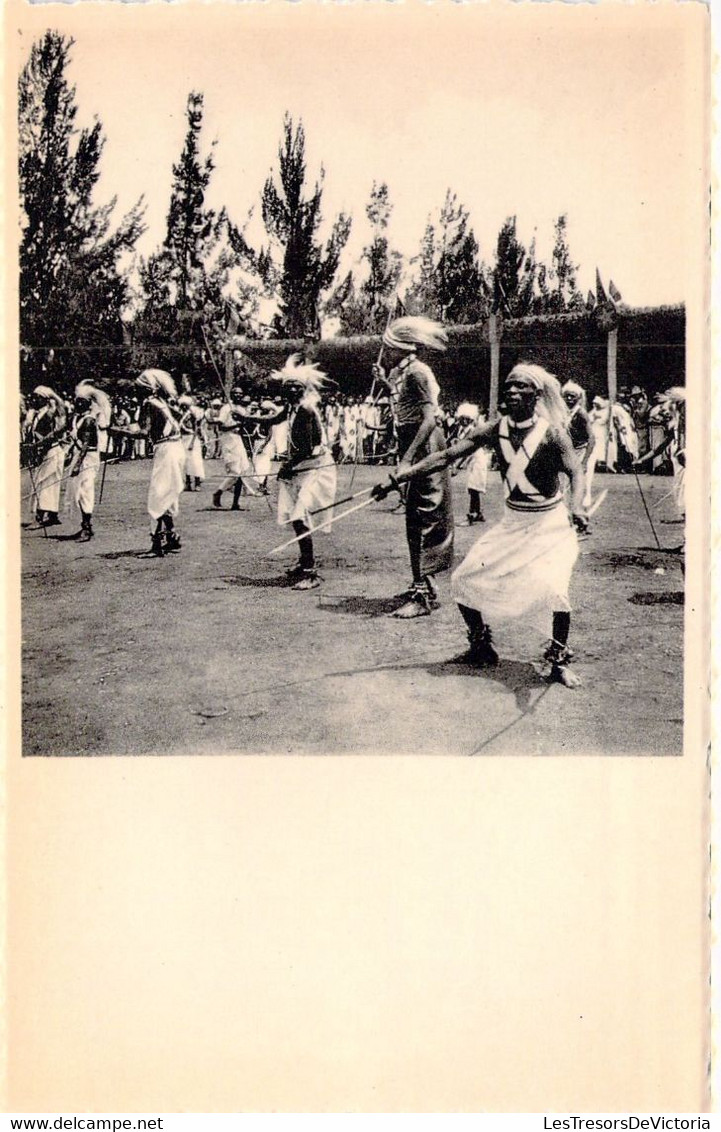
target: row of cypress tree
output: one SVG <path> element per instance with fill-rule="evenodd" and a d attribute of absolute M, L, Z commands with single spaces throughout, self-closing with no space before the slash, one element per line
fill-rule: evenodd
<path fill-rule="evenodd" d="M 492 264 L 483 262 L 467 209 L 450 189 L 436 218 L 429 218 L 417 255 L 407 264 L 389 239 L 393 207 L 386 182 L 374 181 L 365 213 L 370 236 L 355 267 L 339 279 L 339 265 L 351 231 L 351 218 L 343 213 L 323 224 L 324 169 L 309 177 L 304 126 L 286 113 L 276 162 L 261 191 L 260 206 L 267 242 L 255 248 L 246 237 L 250 214 L 238 225 L 225 208 L 213 210 L 206 199 L 215 164 L 215 142 L 202 151 L 203 94 L 192 91 L 187 99 L 185 140 L 173 176 L 163 243 L 148 257 L 137 256 L 136 245 L 145 230 L 143 198 L 117 221 L 115 197 L 102 205 L 96 199 L 105 139 L 101 122 L 78 129 L 76 92 L 68 77 L 74 41 L 50 29 L 34 44 L 19 80 L 19 181 L 22 229 L 19 255 L 21 378 L 24 387 L 44 378 L 67 388 L 81 375 L 111 380 L 142 364 L 161 365 L 177 373 L 212 366 L 228 333 L 296 338 L 319 333 L 321 319 L 335 316 L 337 328 L 348 334 L 377 332 L 384 325 L 394 293 L 402 286 L 405 308 L 458 324 L 477 322 L 496 309 L 511 317 L 583 308 L 569 247 L 566 215 L 558 216 L 550 267 L 536 260 L 535 239 L 527 249 L 518 238 L 515 217 L 509 217 L 499 231 Z"/>

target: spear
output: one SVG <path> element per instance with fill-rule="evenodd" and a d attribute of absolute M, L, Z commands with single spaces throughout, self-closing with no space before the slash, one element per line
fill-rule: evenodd
<path fill-rule="evenodd" d="M 652 530 L 657 547 L 659 550 L 663 550 L 663 548 L 658 537 L 649 509 L 647 505 L 637 472 L 635 467 L 633 467 L 633 472 L 646 515 Z"/>
<path fill-rule="evenodd" d="M 389 307 L 385 331 L 387 332 L 393 320 L 398 307 L 398 294 L 393 306 Z M 349 483 L 349 490 L 352 490 L 354 480 L 358 463 L 358 437 L 356 440 L 356 449 L 353 467 Z M 375 404 L 375 393 L 377 381 L 377 377 L 374 375 L 369 396 L 371 400 Z M 380 366 L 383 357 L 384 347 L 383 339 L 381 337 L 381 343 L 376 363 L 376 368 Z"/>
<path fill-rule="evenodd" d="M 310 537 L 317 532 L 328 528 L 335 523 L 357 511 L 367 506 L 376 501 L 372 498 L 364 501 L 334 517 L 300 535 L 290 539 L 269 551 L 265 558 L 273 555 L 305 538 Z"/>
<path fill-rule="evenodd" d="M 106 476 L 106 472 L 108 464 L 107 453 L 102 454 L 106 457 L 103 462 L 103 469 L 101 479 L 98 501 L 98 505 L 102 502 L 104 486 Z"/>
<path fill-rule="evenodd" d="M 374 489 L 371 487 L 347 496 L 323 507 L 315 509 L 309 512 L 312 515 L 316 515 L 332 508 L 340 506 L 370 493 Z"/>
<path fill-rule="evenodd" d="M 31 483 L 33 487 L 33 491 L 30 497 L 35 496 L 35 497 L 39 505 L 39 496 L 37 492 L 36 485 L 33 473 L 34 470 L 32 466 L 28 467 Z M 42 527 L 45 539 L 49 538 L 45 524 L 43 521 Z M 28 496 L 24 497 L 28 499 Z"/>
<path fill-rule="evenodd" d="M 201 322 L 200 324 L 203 337 L 206 347 L 222 391 L 224 401 L 228 401 L 228 392 L 226 389 L 225 384 L 218 368 L 212 348 L 208 339 L 204 324 Z"/>
<path fill-rule="evenodd" d="M 61 477 L 50 482 L 44 486 L 51 487 L 63 483 L 68 479 L 72 477 L 72 472 L 67 472 Z M 21 497 L 21 500 L 24 501 L 32 497 L 32 495 L 36 492 L 34 491 Z M 106 462 L 111 464 L 118 463 L 118 458 L 114 458 Z M 33 486 L 35 487 L 31 469 L 28 468 Z"/>

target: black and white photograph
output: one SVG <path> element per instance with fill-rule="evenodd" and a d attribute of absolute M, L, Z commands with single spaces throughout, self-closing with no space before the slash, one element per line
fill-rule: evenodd
<path fill-rule="evenodd" d="M 666 12 L 626 28 L 622 11 L 579 34 L 570 21 L 550 37 L 534 18 L 521 25 L 509 12 L 476 39 L 434 7 L 417 20 L 358 21 L 353 51 L 342 51 L 343 15 L 335 11 L 299 45 L 294 18 L 209 20 L 191 37 L 155 23 L 141 40 L 129 20 L 108 37 L 96 18 L 75 32 L 39 7 L 22 31 L 18 65 L 19 441 L 22 580 L 22 749 L 25 756 L 266 754 L 575 755 L 682 755 L 683 748 L 686 473 L 688 395 L 703 405 L 703 374 L 687 375 L 687 287 L 697 156 L 689 126 L 692 56 Z"/>
<path fill-rule="evenodd" d="M 5 663 L 8 1108 L 19 1113 L 134 1113 L 138 1129 L 166 1114 L 469 1113 L 483 1130 L 496 1113 L 537 1113 L 539 1130 L 566 1113 L 700 1113 L 710 1111 L 708 760 L 710 469 L 710 11 L 703 3 L 387 2 L 7 2 L 5 9 L 6 322 Z"/>

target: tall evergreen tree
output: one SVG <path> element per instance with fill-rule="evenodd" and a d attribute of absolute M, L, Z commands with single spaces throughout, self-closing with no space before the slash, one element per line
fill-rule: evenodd
<path fill-rule="evenodd" d="M 365 273 L 358 287 L 351 271 L 338 286 L 325 306 L 326 313 L 340 315 L 341 330 L 346 334 L 378 333 L 384 329 L 388 318 L 389 300 L 400 279 L 402 267 L 402 258 L 399 252 L 391 248 L 386 232 L 392 211 L 387 184 L 374 182 L 365 211 L 371 228 L 371 242 L 364 247 L 360 260 L 361 268 Z"/>
<path fill-rule="evenodd" d="M 534 306 L 538 268 L 535 252 L 535 240 L 527 250 L 518 237 L 516 227 L 516 216 L 507 217 L 498 235 L 493 273 L 493 293 L 494 307 L 507 316 L 515 318 L 534 313 Z"/>
<path fill-rule="evenodd" d="M 409 293 L 409 300 L 414 310 L 453 324 L 472 323 L 480 320 L 488 313 L 490 306 L 487 272 L 480 258 L 478 243 L 470 223 L 470 214 L 452 191 L 448 189 L 435 227 L 429 216 L 416 260 L 417 266 L 416 276 Z"/>
<path fill-rule="evenodd" d="M 436 232 L 430 216 L 428 216 L 418 254 L 411 262 L 417 265 L 415 275 L 407 293 L 408 307 L 413 313 L 424 314 L 430 317 L 439 317 L 441 313 L 439 308 L 436 273 L 437 256 L 436 249 Z"/>
<path fill-rule="evenodd" d="M 207 206 L 206 199 L 214 164 L 214 142 L 206 156 L 200 156 L 204 106 L 203 94 L 191 91 L 186 106 L 187 129 L 180 158 L 172 167 L 173 179 L 164 241 L 160 248 L 141 264 L 141 309 L 135 322 L 135 364 L 154 364 L 194 373 L 198 380 L 217 383 L 213 361 L 219 366 L 222 343 L 229 328 L 238 329 L 255 311 L 262 285 L 257 273 L 257 264 L 242 232 L 230 220 L 225 210 L 216 211 Z"/>
<path fill-rule="evenodd" d="M 279 288 L 281 313 L 277 328 L 279 333 L 287 337 L 296 337 L 316 332 L 318 328 L 319 307 L 323 294 L 331 287 L 338 268 L 341 254 L 349 236 L 351 219 L 341 212 L 335 220 L 328 240 L 323 244 L 317 237 L 322 220 L 321 208 L 324 176 L 323 167 L 312 191 L 308 189 L 306 182 L 305 132 L 302 122 L 295 126 L 290 115 L 286 113 L 283 125 L 283 137 L 278 153 L 279 167 L 277 179 L 273 171 L 265 182 L 262 197 L 262 217 L 269 235 L 280 251 L 281 259 Z"/>
<path fill-rule="evenodd" d="M 94 202 L 104 141 L 101 123 L 78 130 L 75 91 L 66 76 L 74 41 L 50 29 L 33 46 L 19 80 L 19 182 L 22 230 L 20 250 L 20 336 L 24 346 L 21 376 L 24 386 L 43 378 L 65 388 L 90 372 L 96 379 L 116 373 L 124 365 L 122 317 L 131 298 L 126 262 L 144 228 L 142 200 L 114 228 L 111 221 L 117 198 L 102 206 Z"/>
<path fill-rule="evenodd" d="M 548 300 L 548 309 L 553 312 L 561 312 L 583 308 L 583 300 L 578 288 L 577 275 L 578 265 L 572 261 L 568 240 L 568 220 L 566 214 L 561 214 L 554 223 L 555 239 L 552 255 L 552 265 L 550 273 L 550 284 Z"/>
<path fill-rule="evenodd" d="M 204 276 L 205 262 L 217 239 L 216 228 L 216 214 L 205 205 L 205 198 L 215 164 L 213 154 L 214 142 L 204 160 L 200 156 L 200 136 L 203 120 L 203 95 L 198 92 L 190 92 L 186 109 L 187 131 L 179 162 L 173 165 L 173 181 L 164 248 L 173 264 L 179 308 L 185 308 L 195 297 L 193 291 L 199 276 Z"/>
<path fill-rule="evenodd" d="M 384 322 L 387 301 L 398 283 L 401 272 L 402 259 L 400 254 L 391 248 L 386 234 L 393 207 L 390 201 L 387 183 L 383 182 L 378 186 L 374 180 L 369 201 L 366 207 L 366 215 L 371 226 L 372 236 L 371 242 L 364 247 L 363 256 L 368 268 L 368 274 L 361 286 L 361 293 L 367 301 L 371 324 L 377 322 L 379 317 Z"/>
<path fill-rule="evenodd" d="M 438 246 L 438 260 L 436 269 L 437 287 L 437 300 L 442 320 L 455 324 L 476 322 L 485 316 L 489 309 L 483 270 L 479 258 L 479 246 L 469 222 L 470 218 L 468 211 L 449 188 L 440 215 Z"/>

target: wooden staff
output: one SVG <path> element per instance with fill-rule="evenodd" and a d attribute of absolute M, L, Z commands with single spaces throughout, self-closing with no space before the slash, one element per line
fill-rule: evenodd
<path fill-rule="evenodd" d="M 103 468 L 98 499 L 98 506 L 102 502 L 105 479 L 108 462 L 107 455 L 107 451 L 103 454 L 106 458 L 103 461 Z"/>
<path fill-rule="evenodd" d="M 33 489 L 32 496 L 35 496 L 37 501 L 36 510 L 39 505 L 39 498 L 33 473 L 33 466 L 28 467 L 31 482 Z M 40 525 L 42 525 L 43 532 L 46 539 L 48 538 L 47 530 L 44 522 Z"/>
<path fill-rule="evenodd" d="M 325 529 L 331 526 L 335 523 L 357 511 L 368 506 L 376 500 L 372 498 L 364 501 L 334 517 L 294 538 L 290 539 L 269 551 L 265 557 L 269 557 L 294 544 L 313 535 L 317 532 Z"/>
<path fill-rule="evenodd" d="M 208 339 L 204 324 L 201 321 L 201 331 L 203 335 L 204 341 L 220 386 L 223 396 L 224 402 L 228 400 L 228 391 L 227 391 L 215 359 L 212 348 Z"/>
<path fill-rule="evenodd" d="M 633 468 L 633 472 L 646 515 L 652 530 L 657 547 L 660 550 L 664 550 L 659 539 L 648 507 L 645 498 L 635 466 Z"/>

